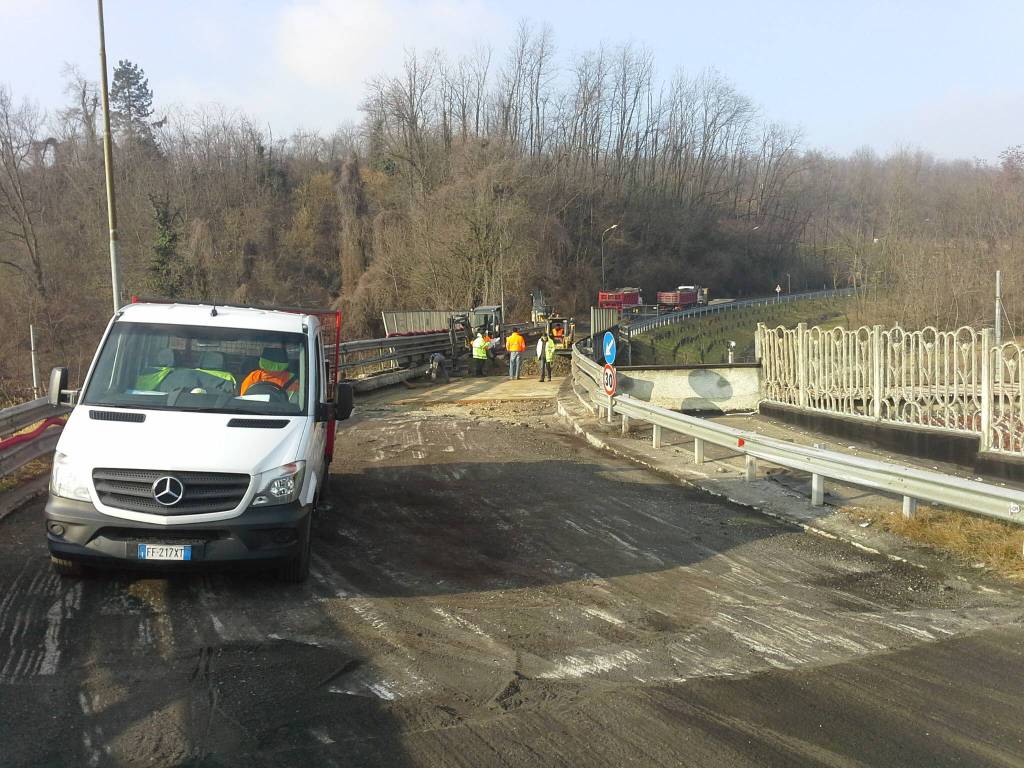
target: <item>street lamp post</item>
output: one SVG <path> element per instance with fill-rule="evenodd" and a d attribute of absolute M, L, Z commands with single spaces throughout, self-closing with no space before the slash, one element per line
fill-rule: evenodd
<path fill-rule="evenodd" d="M 113 302 L 115 314 L 121 306 L 121 279 L 119 265 L 117 222 L 114 187 L 112 146 L 110 121 L 103 7 L 103 0 L 97 0 L 99 24 L 102 110 L 104 131 L 103 140 L 106 191 L 107 199 L 110 259 Z"/>
<path fill-rule="evenodd" d="M 605 270 L 605 250 L 604 248 L 605 236 L 609 232 L 617 228 L 619 224 L 615 223 L 604 230 L 601 235 L 601 287 L 603 291 L 606 287 Z"/>
<path fill-rule="evenodd" d="M 791 277 L 790 273 L 787 272 L 787 294 L 791 294 Z"/>

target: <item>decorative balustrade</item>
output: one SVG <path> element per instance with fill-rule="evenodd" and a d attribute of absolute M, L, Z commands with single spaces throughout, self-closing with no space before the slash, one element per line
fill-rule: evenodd
<path fill-rule="evenodd" d="M 1024 402 L 1020 396 L 1024 348 L 1013 342 L 994 345 L 992 330 L 966 327 L 945 331 L 930 327 L 919 330 L 875 326 L 852 329 L 808 327 L 802 323 L 795 328 L 768 328 L 760 323 L 757 332 L 757 348 L 762 367 L 762 394 L 765 401 L 844 416 L 946 431 L 980 434 L 982 450 L 1024 455 Z"/>

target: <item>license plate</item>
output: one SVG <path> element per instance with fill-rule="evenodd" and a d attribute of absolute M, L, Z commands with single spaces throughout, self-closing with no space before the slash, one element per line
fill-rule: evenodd
<path fill-rule="evenodd" d="M 143 560 L 191 560 L 191 545 L 167 545 L 145 544 L 138 544 L 138 559 Z"/>

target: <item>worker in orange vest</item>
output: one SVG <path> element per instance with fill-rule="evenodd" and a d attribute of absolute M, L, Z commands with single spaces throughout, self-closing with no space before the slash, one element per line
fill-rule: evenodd
<path fill-rule="evenodd" d="M 509 378 L 518 381 L 519 377 L 522 355 L 526 349 L 526 345 L 524 337 L 520 334 L 518 328 L 515 326 L 506 341 L 506 348 L 509 353 Z"/>
<path fill-rule="evenodd" d="M 267 384 L 285 393 L 291 400 L 295 400 L 299 387 L 299 379 L 296 374 L 288 370 L 288 358 L 285 350 L 278 347 L 265 347 L 259 359 L 259 367 L 248 375 L 241 384 L 239 394 L 245 396 L 252 387 L 262 384 Z M 268 394 L 266 391 L 260 394 Z"/>
<path fill-rule="evenodd" d="M 559 348 L 564 348 L 563 342 L 564 338 L 564 326 L 560 323 L 553 323 L 551 330 L 551 335 L 558 349 Z"/>

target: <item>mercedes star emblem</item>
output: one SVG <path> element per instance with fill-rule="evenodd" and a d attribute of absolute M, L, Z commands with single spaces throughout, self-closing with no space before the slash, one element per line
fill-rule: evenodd
<path fill-rule="evenodd" d="M 184 492 L 184 487 L 182 482 L 175 477 L 171 476 L 164 476 L 157 479 L 152 485 L 152 493 L 155 500 L 162 505 L 167 506 L 172 506 L 178 503 L 182 499 Z"/>

